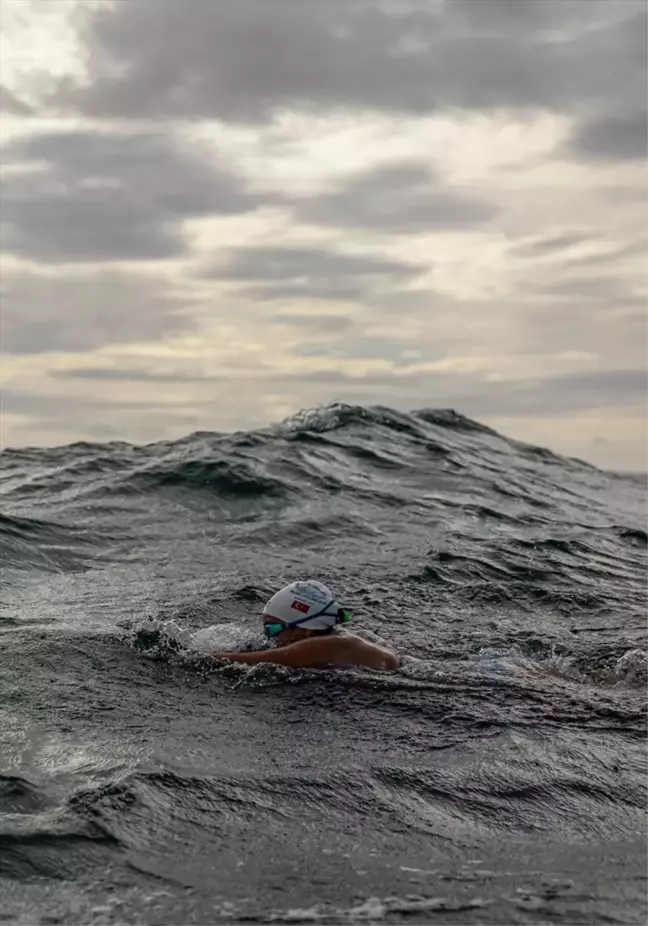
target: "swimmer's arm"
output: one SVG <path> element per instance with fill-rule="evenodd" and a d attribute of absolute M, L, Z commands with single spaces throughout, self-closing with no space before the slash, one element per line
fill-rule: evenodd
<path fill-rule="evenodd" d="M 321 638 L 304 640 L 272 650 L 243 653 L 220 653 L 212 655 L 215 660 L 226 660 L 251 664 L 258 664 L 264 662 L 298 668 L 319 667 L 338 663 L 364 665 L 376 669 L 395 670 L 399 665 L 399 659 L 391 650 L 369 644 L 355 637 L 335 637 L 330 639 Z"/>
<path fill-rule="evenodd" d="M 256 652 L 234 653 L 222 653 L 212 654 L 215 660 L 225 660 L 250 664 L 269 663 L 291 667 L 317 667 L 329 664 L 336 660 L 332 646 L 323 645 L 322 640 L 304 640 L 274 649 Z"/>

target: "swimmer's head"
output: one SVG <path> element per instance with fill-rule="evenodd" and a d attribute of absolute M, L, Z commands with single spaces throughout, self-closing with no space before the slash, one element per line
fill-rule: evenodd
<path fill-rule="evenodd" d="M 280 638 L 281 642 L 292 642 L 310 636 L 330 633 L 336 625 L 348 623 L 349 617 L 327 587 L 316 581 L 295 582 L 278 591 L 267 603 L 263 611 L 264 633 L 269 638 Z"/>

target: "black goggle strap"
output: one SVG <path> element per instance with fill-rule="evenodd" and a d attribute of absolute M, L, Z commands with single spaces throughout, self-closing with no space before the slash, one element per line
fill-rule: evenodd
<path fill-rule="evenodd" d="M 323 607 L 318 611 L 313 614 L 308 615 L 285 624 L 285 629 L 296 627 L 304 623 L 326 614 L 327 610 L 334 601 L 334 599 L 332 599 Z"/>
<path fill-rule="evenodd" d="M 282 630 L 291 629 L 316 618 L 325 615 L 330 605 L 334 603 L 334 598 L 325 605 L 325 606 L 315 613 L 295 620 L 290 622 L 276 622 L 283 624 Z M 350 622 L 350 615 L 344 609 L 339 608 L 335 615 L 335 625 L 342 624 Z"/>

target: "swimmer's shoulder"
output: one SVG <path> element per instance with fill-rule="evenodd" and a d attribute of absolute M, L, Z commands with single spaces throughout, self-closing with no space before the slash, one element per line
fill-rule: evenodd
<path fill-rule="evenodd" d="M 341 630 L 333 636 L 331 642 L 338 661 L 384 670 L 394 670 L 400 666 L 400 660 L 396 653 L 389 648 L 375 644 L 347 631 Z"/>

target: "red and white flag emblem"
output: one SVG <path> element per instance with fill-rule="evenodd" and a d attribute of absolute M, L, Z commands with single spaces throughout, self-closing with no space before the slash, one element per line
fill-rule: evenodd
<path fill-rule="evenodd" d="M 294 600 L 291 605 L 291 608 L 306 614 L 310 611 L 310 606 L 300 601 Z"/>

